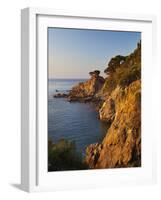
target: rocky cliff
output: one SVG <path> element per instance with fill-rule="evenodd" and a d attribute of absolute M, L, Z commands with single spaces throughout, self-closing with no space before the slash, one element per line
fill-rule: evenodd
<path fill-rule="evenodd" d="M 106 135 L 101 144 L 97 144 L 99 143 L 89 145 L 86 150 L 86 157 L 85 159 L 90 168 L 104 168 L 127 167 L 134 167 L 141 166 L 141 43 L 138 43 L 137 49 L 130 55 L 125 57 L 121 56 L 117 56 L 111 59 L 109 63 L 109 67 L 105 71 L 107 77 L 99 95 L 105 96 L 105 100 L 102 105 L 99 111 L 100 119 L 110 123 L 110 127 L 107 131 Z"/>
<path fill-rule="evenodd" d="M 87 147 L 86 154 L 87 152 L 86 158 L 86 162 L 89 164 L 90 168 L 106 168 L 134 166 L 140 166 L 141 162 L 141 110 L 140 106 L 141 106 L 140 100 L 141 96 L 141 84 L 140 80 L 136 80 L 124 89 L 117 87 L 112 93 L 110 97 L 106 101 L 100 110 L 100 119 L 101 117 L 105 120 L 110 121 L 111 125 L 107 132 L 105 137 L 101 144 L 93 144 Z"/>
<path fill-rule="evenodd" d="M 103 86 L 105 81 L 104 78 L 99 75 L 100 73 L 100 71 L 96 70 L 94 71 L 89 73 L 91 77 L 90 79 L 84 82 L 80 83 L 72 88 L 73 89 L 69 92 L 69 96 L 68 96 L 70 101 L 89 101 L 93 99 L 97 93 L 101 90 Z"/>

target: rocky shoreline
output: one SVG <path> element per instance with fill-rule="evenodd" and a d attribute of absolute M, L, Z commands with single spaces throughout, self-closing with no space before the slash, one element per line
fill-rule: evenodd
<path fill-rule="evenodd" d="M 56 98 L 66 98 L 70 102 L 94 103 L 99 113 L 100 120 L 107 122 L 110 126 L 107 131 L 102 143 L 90 144 L 86 149 L 85 163 L 92 169 L 105 168 L 128 167 L 137 167 L 141 166 L 141 41 L 137 44 L 137 48 L 130 55 L 126 56 L 117 56 L 111 59 L 105 71 L 107 78 L 100 77 L 100 71 L 98 70 L 89 73 L 90 79 L 75 86 L 67 93 L 58 93 L 52 97 Z"/>
<path fill-rule="evenodd" d="M 68 98 L 66 99 L 70 102 L 78 101 L 79 102 L 83 102 L 83 103 L 92 101 L 95 102 L 101 99 L 101 97 L 97 97 L 95 96 L 97 93 L 102 87 L 105 81 L 103 77 L 99 76 L 100 72 L 101 71 L 96 70 L 94 71 L 89 73 L 91 77 L 88 81 L 80 83 L 72 88 L 68 93 L 58 93 L 52 96 L 55 98 Z"/>

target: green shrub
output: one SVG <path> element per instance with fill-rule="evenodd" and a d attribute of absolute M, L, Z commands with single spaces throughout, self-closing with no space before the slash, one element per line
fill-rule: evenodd
<path fill-rule="evenodd" d="M 101 92 L 104 93 L 110 94 L 118 85 L 123 88 L 127 86 L 136 80 L 141 79 L 141 41 L 137 44 L 137 48 L 134 50 L 135 51 L 127 56 L 123 56 L 119 55 L 114 57 L 109 61 L 108 66 L 105 70 L 104 72 L 108 75 L 105 81 L 105 83 L 103 87 Z"/>
<path fill-rule="evenodd" d="M 132 82 L 141 78 L 141 66 L 139 63 L 138 65 L 134 65 L 126 68 L 124 68 L 117 72 L 117 84 L 121 86 L 121 87 L 125 87 L 132 83 Z"/>
<path fill-rule="evenodd" d="M 108 64 L 108 66 L 104 71 L 105 73 L 109 75 L 111 73 L 115 72 L 118 67 L 124 62 L 125 62 L 126 58 L 125 56 L 118 55 L 114 57 L 113 57 Z"/>
<path fill-rule="evenodd" d="M 83 161 L 81 155 L 77 152 L 76 151 L 74 142 L 71 142 L 65 139 L 61 139 L 58 143 L 52 143 L 50 139 L 48 142 L 48 171 L 57 171 L 72 170 L 76 170 L 87 169 L 87 167 Z"/>
<path fill-rule="evenodd" d="M 105 81 L 104 85 L 102 89 L 102 93 L 108 93 L 106 92 L 111 93 L 112 90 L 114 90 L 117 84 L 116 77 L 115 79 L 115 74 L 112 74 L 108 76 Z"/>
<path fill-rule="evenodd" d="M 118 85 L 123 88 L 127 86 L 132 83 L 132 82 L 141 78 L 141 65 L 140 63 L 132 66 L 127 66 L 121 67 L 117 69 L 116 70 L 116 71 L 112 73 L 106 78 L 105 83 L 102 89 L 103 94 L 104 93 L 106 92 L 110 94 Z"/>

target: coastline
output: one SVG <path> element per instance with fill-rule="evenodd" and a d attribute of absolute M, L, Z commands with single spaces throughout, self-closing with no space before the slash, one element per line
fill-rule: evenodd
<path fill-rule="evenodd" d="M 129 56 L 117 56 L 111 59 L 105 72 L 107 76 L 106 78 L 101 77 L 98 69 L 88 74 L 92 77 L 91 78 L 74 86 L 68 93 L 58 93 L 53 96 L 55 98 L 66 98 L 70 102 L 93 103 L 98 111 L 100 120 L 109 124 L 109 128 L 107 129 L 105 137 L 101 143 L 90 144 L 86 149 L 85 163 L 87 164 L 90 169 L 112 168 L 127 167 L 141 167 L 141 41 L 137 44 L 137 48 Z"/>

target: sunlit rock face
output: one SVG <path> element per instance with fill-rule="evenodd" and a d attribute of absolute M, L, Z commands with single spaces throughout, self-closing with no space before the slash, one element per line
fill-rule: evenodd
<path fill-rule="evenodd" d="M 141 43 L 138 43 L 136 50 L 131 54 L 125 58 L 126 57 L 117 56 L 115 60 L 113 57 L 110 63 L 111 69 L 107 70 L 106 68 L 106 73 L 108 73 L 108 77 L 107 77 L 100 93 L 105 99 L 100 108 L 99 111 L 100 120 L 107 121 L 105 122 L 110 123 L 110 127 L 107 131 L 102 143 L 92 144 L 87 147 L 86 152 L 86 156 L 85 160 L 89 167 L 94 169 L 101 168 L 133 167 L 137 167 L 141 166 Z M 118 64 L 118 66 L 113 66 L 116 65 Z"/>
<path fill-rule="evenodd" d="M 100 110 L 99 111 L 99 115 L 101 120 L 109 122 L 112 122 L 115 116 L 115 102 L 110 96 L 103 104 Z"/>
<path fill-rule="evenodd" d="M 104 103 L 110 105 L 103 105 L 100 112 L 105 114 L 104 120 L 111 121 L 111 125 L 102 143 L 95 145 L 90 145 L 87 149 L 86 160 L 92 168 L 108 168 L 134 166 L 140 166 L 141 164 L 141 121 L 140 104 L 141 106 L 140 100 L 140 96 L 141 82 L 138 80 L 131 84 L 125 89 L 123 98 L 120 98 L 118 92 L 118 96 L 113 100 L 117 106 L 115 108 L 115 112 L 111 111 L 111 101 L 107 101 Z M 111 120 L 110 119 L 111 116 Z"/>

